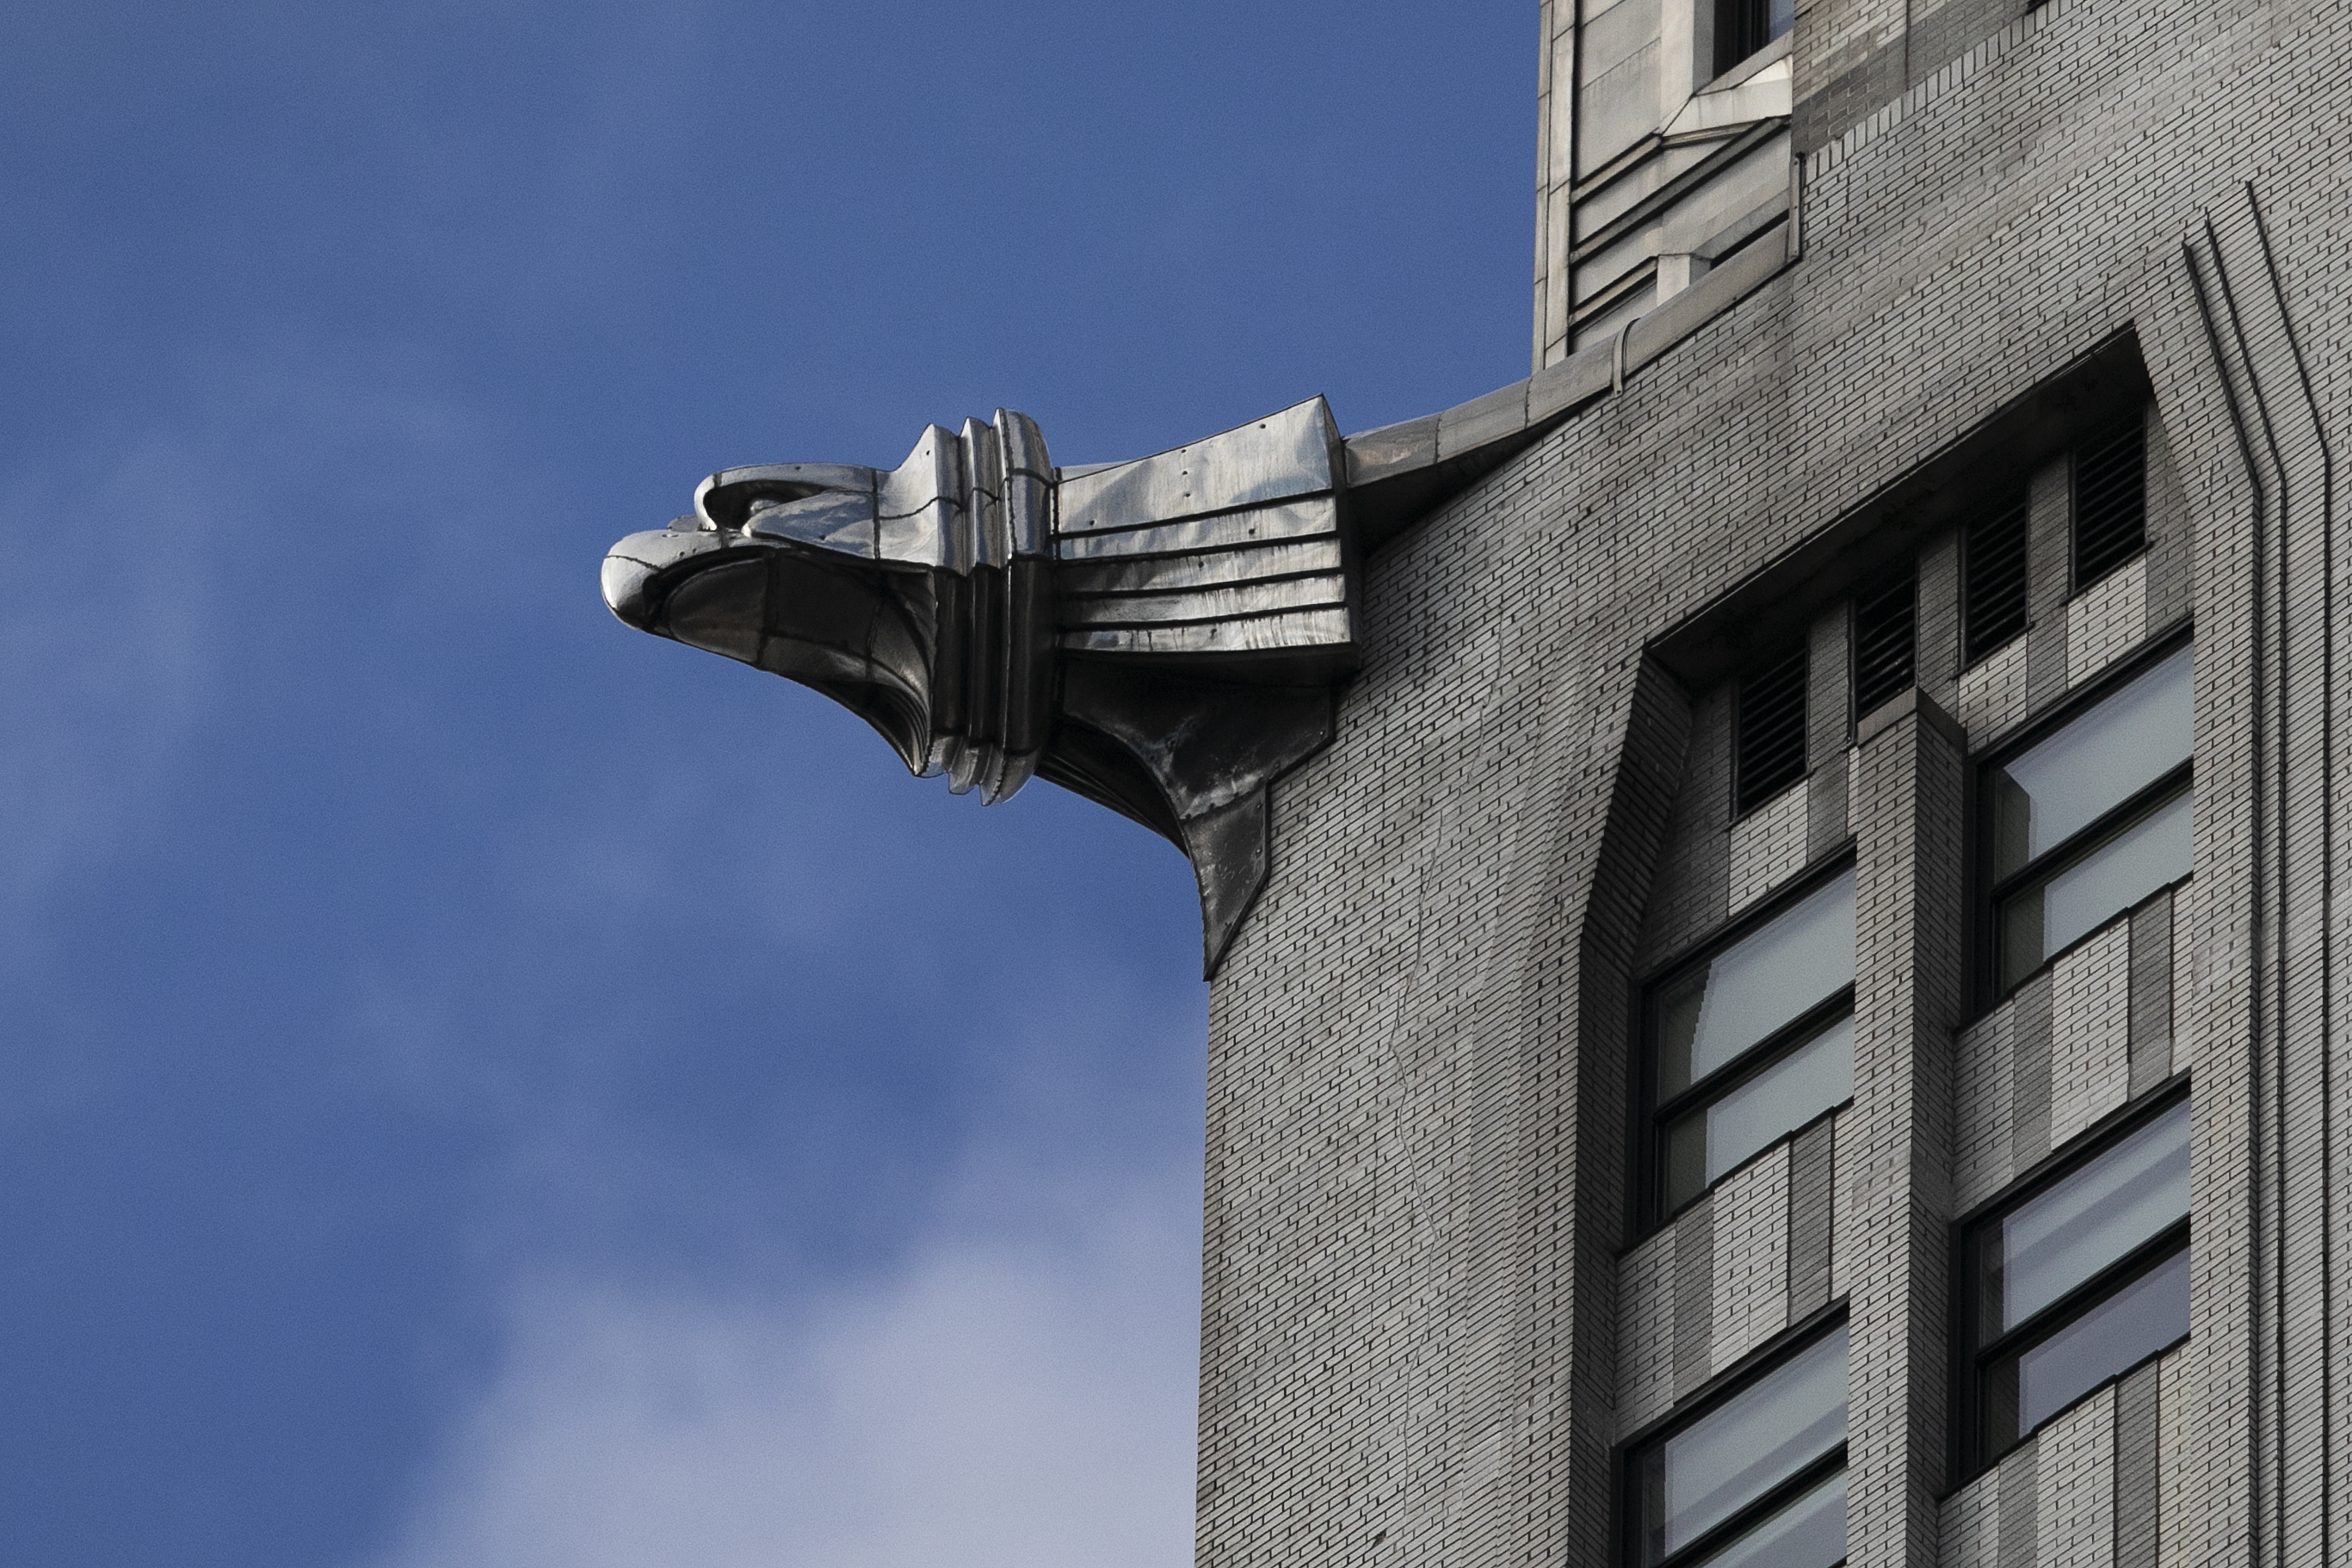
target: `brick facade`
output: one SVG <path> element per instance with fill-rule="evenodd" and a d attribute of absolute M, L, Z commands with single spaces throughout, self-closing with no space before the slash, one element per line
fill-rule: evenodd
<path fill-rule="evenodd" d="M 2352 1358 L 2335 1344 L 2352 1290 L 2345 1030 L 2331 1012 L 2352 903 L 2335 900 L 2336 781 L 2352 777 L 2352 722 L 2344 723 L 2334 436 L 2352 411 L 2352 7 L 2319 1 L 2053 0 L 2042 8 L 1811 0 L 1791 47 L 1801 259 L 1364 563 L 1365 667 L 1339 700 L 1334 743 L 1275 786 L 1272 879 L 1214 980 L 1211 1024 L 1198 1548 L 1203 1564 L 1618 1564 L 1621 1447 L 1828 1311 L 1851 1325 L 1850 1560 L 1871 1564 L 2321 1563 L 2352 1542 Z M 1970 1477 L 1948 1448 L 1955 1225 L 2186 1077 L 2193 1103 L 2193 1335 Z M 1839 856 L 1857 869 L 1856 1095 L 1848 1107 L 1764 1151 L 1668 1223 L 1646 1226 L 1635 1195 L 1637 985 Z M 2076 942 L 2006 997 L 1987 985 L 1969 847 L 1975 762 L 2194 625 L 2196 647 L 2195 873 Z M 2147 553 L 2079 594 L 2064 565 L 2069 489 L 2059 427 L 2091 403 L 2147 430 Z M 1813 650 L 1805 781 L 1741 818 L 1730 800 L 1731 688 L 1743 659 L 1795 637 Z M 1961 668 L 1958 534 L 1993 475 L 2031 501 L 2031 629 L 1988 661 Z M 1889 563 L 1917 574 L 1918 689 L 1875 713 L 1848 711 L 1846 591 Z M 1576 23 L 1546 6 L 1547 138 L 1572 135 Z M 1546 212 L 1568 208 L 1574 178 L 1547 173 Z M 1571 335 L 1554 299 L 1538 348 Z"/>

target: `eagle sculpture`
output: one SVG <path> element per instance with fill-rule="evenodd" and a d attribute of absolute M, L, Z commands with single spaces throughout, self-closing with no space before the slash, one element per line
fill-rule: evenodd
<path fill-rule="evenodd" d="M 1008 410 L 953 431 L 931 425 L 898 468 L 792 463 L 723 469 L 698 486 L 693 513 L 615 544 L 603 564 L 604 601 L 625 624 L 767 669 L 825 693 L 867 720 L 914 772 L 998 802 L 1039 775 L 1124 814 L 1171 839 L 1192 860 L 1202 892 L 1206 968 L 1213 971 L 1268 873 L 1268 786 L 1331 739 L 1335 688 L 1358 666 L 1362 647 L 1361 557 L 1370 547 L 1527 444 L 1566 411 L 1525 382 L 1446 413 L 1343 439 L 1320 396 L 1209 438 L 1131 462 L 1057 468 L 1034 420 Z"/>

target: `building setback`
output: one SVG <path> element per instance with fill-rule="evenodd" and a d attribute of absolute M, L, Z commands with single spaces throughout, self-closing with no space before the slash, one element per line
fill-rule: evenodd
<path fill-rule="evenodd" d="M 614 547 L 605 596 L 629 623 L 806 680 L 865 713 L 913 766 L 999 798 L 1039 773 L 1167 833 L 1199 871 L 1212 986 L 1197 1536 L 1201 1563 L 2033 1568 L 2326 1563 L 2352 1555 L 2352 1033 L 2336 1009 L 2352 942 L 2352 816 L 2346 526 L 2334 458 L 2352 416 L 2352 12 L 2330 0 L 2017 0 L 1546 1 L 1532 378 L 1427 420 L 1343 437 L 1320 400 L 1134 464 L 1065 470 L 1020 415 L 928 431 L 897 471 L 786 464 L 715 475 L 680 522 Z"/>

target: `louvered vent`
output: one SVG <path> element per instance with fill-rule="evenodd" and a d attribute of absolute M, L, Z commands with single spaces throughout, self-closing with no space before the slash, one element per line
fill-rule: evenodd
<path fill-rule="evenodd" d="M 2076 593 L 2087 589 L 2139 553 L 2146 544 L 2145 458 L 2143 431 L 2137 425 L 2105 445 L 2077 456 L 2074 479 L 2074 580 Z"/>
<path fill-rule="evenodd" d="M 1737 722 L 1736 793 L 1738 809 L 1742 814 L 1771 799 L 1806 773 L 1808 660 L 1801 645 L 1785 658 L 1741 681 L 1738 689 Z"/>
<path fill-rule="evenodd" d="M 1853 645 L 1854 712 L 1857 717 L 1869 712 L 1910 687 L 1916 679 L 1916 580 L 1907 576 L 1855 600 L 1853 614 Z"/>
<path fill-rule="evenodd" d="M 2012 508 L 1972 522 L 1966 531 L 1963 564 L 1963 611 L 1966 664 L 1972 666 L 2023 632 L 2028 623 L 2028 510 L 2021 498 Z"/>

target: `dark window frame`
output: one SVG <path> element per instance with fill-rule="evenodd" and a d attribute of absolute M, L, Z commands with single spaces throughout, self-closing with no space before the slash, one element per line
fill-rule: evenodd
<path fill-rule="evenodd" d="M 1617 1539 L 1611 1559 L 1622 1568 L 1642 1568 L 1643 1460 L 1668 1441 L 1816 1346 L 1850 1321 L 1849 1303 L 1839 1300 L 1792 1324 L 1677 1403 L 1672 1410 L 1617 1442 L 1610 1458 L 1615 1481 L 1614 1529 Z M 1685 1547 L 1663 1558 L 1656 1568 L 1677 1568 L 1702 1561 L 1850 1464 L 1852 1410 L 1849 1405 L 1849 1436 Z"/>
<path fill-rule="evenodd" d="M 1975 1343 L 1982 1303 L 1977 1269 L 1977 1239 L 1983 1232 L 2084 1170 L 2096 1160 L 2189 1100 L 2193 1085 L 2187 1070 L 2126 1105 L 1953 1224 L 1951 1235 L 1951 1484 L 1956 1490 L 1994 1468 L 2048 1425 L 2188 1342 L 2188 1334 L 2115 1372 L 2032 1427 L 1995 1448 L 1985 1429 L 1985 1374 L 1994 1363 L 2060 1333 L 2106 1300 L 2192 1246 L 2194 1212 L 2114 1261 L 2025 1320 L 1980 1346 Z"/>
<path fill-rule="evenodd" d="M 1682 1117 L 1727 1096 L 1783 1059 L 1853 1008 L 1854 990 L 1851 984 L 1842 986 L 1800 1015 L 1745 1048 L 1706 1079 L 1661 1101 L 1658 1092 L 1657 1012 L 1661 995 L 1670 984 L 1760 931 L 1773 920 L 1856 868 L 1851 842 L 1706 937 L 1635 979 L 1631 1015 L 1634 1021 L 1633 1090 L 1634 1171 L 1632 1233 L 1639 1244 L 1737 1173 L 1853 1102 L 1845 1100 L 1774 1139 L 1685 1203 L 1669 1208 L 1666 1203 L 1667 1127 Z"/>
<path fill-rule="evenodd" d="M 1992 821 L 1998 797 L 1987 783 L 1994 772 L 2062 730 L 2196 640 L 2194 624 L 2184 622 L 2153 638 L 2018 730 L 1969 758 L 1966 810 L 1974 838 L 1969 860 L 1977 991 L 1981 1001 L 1979 1015 L 1992 1009 L 2081 944 L 2108 928 L 2114 917 L 2055 951 L 2012 982 L 2004 983 L 2001 915 L 2002 902 L 2024 887 L 2063 871 L 2195 786 L 2195 754 L 2075 832 L 2072 837 L 2005 875 L 1994 875 L 1997 833 Z M 2176 888 L 2193 878 L 2193 872 L 2157 891 Z M 2147 901 L 2143 900 L 2116 913 L 2120 916 Z"/>

